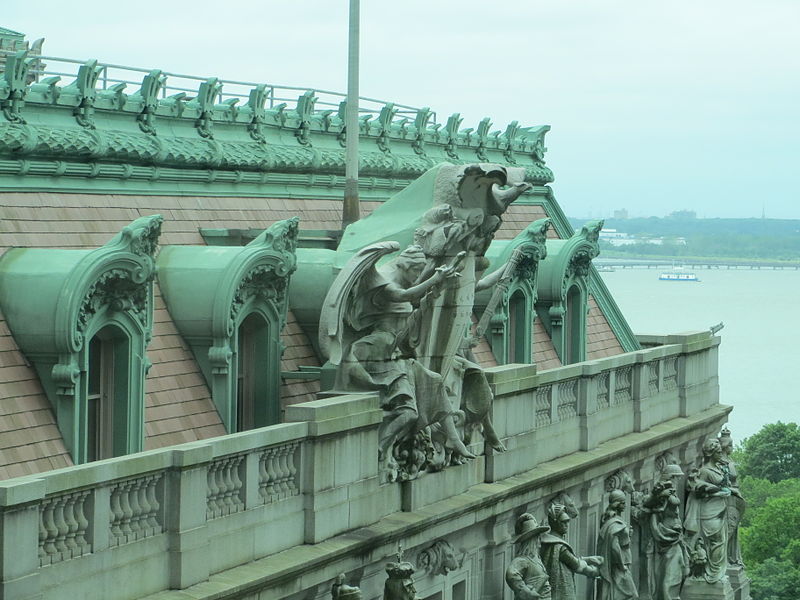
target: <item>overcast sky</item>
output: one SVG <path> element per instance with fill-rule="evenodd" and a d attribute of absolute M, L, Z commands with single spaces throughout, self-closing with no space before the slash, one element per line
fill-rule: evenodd
<path fill-rule="evenodd" d="M 525 125 L 549 124 L 547 163 L 555 171 L 555 194 L 569 216 L 606 217 L 616 208 L 627 208 L 631 216 L 665 215 L 673 210 L 691 208 L 703 217 L 746 217 L 766 215 L 777 218 L 800 218 L 800 0 L 700 0 L 665 2 L 652 0 L 458 0 L 361 0 L 361 95 L 435 109 L 441 116 L 460 111 L 468 128 L 487 115 L 498 130 L 514 119 Z M 103 0 L 2 0 L 1 26 L 26 33 L 29 39 L 46 37 L 44 53 L 194 74 L 345 91 L 346 87 L 347 0 L 257 0 L 176 2 L 148 0 L 119 4 Z"/>

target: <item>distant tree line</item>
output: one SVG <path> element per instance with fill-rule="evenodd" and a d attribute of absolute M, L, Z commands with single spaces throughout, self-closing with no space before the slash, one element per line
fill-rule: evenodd
<path fill-rule="evenodd" d="M 662 238 L 664 243 L 656 244 L 643 242 L 621 246 L 615 246 L 601 239 L 601 256 L 649 257 L 678 258 L 731 258 L 791 261 L 800 260 L 800 220 L 758 219 L 701 219 L 673 217 L 662 218 L 652 217 L 629 219 L 606 219 L 605 228 L 615 229 L 619 232 L 643 238 Z M 583 220 L 570 219 L 574 227 L 582 225 Z"/>

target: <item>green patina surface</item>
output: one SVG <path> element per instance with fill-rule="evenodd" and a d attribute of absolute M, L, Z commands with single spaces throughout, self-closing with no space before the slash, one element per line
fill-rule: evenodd
<path fill-rule="evenodd" d="M 212 393 L 212 399 L 228 431 L 234 432 L 242 428 L 237 421 L 237 374 L 239 370 L 238 339 L 241 323 L 251 315 L 258 315 L 266 324 L 268 334 L 260 347 L 256 386 L 258 397 L 269 400 L 256 406 L 255 425 L 262 426 L 278 422 L 279 418 L 281 331 L 286 321 L 288 280 L 295 267 L 295 251 L 299 221 L 297 217 L 274 224 L 245 246 L 165 246 L 158 256 L 158 276 L 159 286 L 174 323 L 191 348 Z"/>
<path fill-rule="evenodd" d="M 340 198 L 344 182 L 344 103 L 336 110 L 316 110 L 314 92 L 302 93 L 292 109 L 283 104 L 266 109 L 266 86 L 256 86 L 242 107 L 234 99 L 218 102 L 222 85 L 214 77 L 202 82 L 194 98 L 181 93 L 164 98 L 159 95 L 165 80 L 158 69 L 146 74 L 139 88 L 128 94 L 124 83 L 97 90 L 98 61 L 86 61 L 73 82 L 63 85 L 59 77 L 50 77 L 31 84 L 29 72 L 37 60 L 22 51 L 9 56 L 0 84 L 0 190 L 15 191 L 57 190 L 87 193 L 258 196 Z M 387 103 L 378 114 L 360 117 L 360 197 L 381 200 L 394 193 L 394 209 L 357 223 L 344 237 L 341 250 L 354 250 L 363 231 L 373 240 L 394 239 L 405 245 L 424 211 L 419 211 L 432 191 L 437 165 L 445 161 L 455 164 L 491 162 L 519 168 L 523 179 L 535 187 L 516 202 L 543 206 L 560 238 L 568 238 L 574 232 L 547 185 L 554 177 L 544 162 L 544 138 L 550 126 L 520 127 L 515 121 L 502 131 L 492 131 L 488 117 L 475 128 L 461 128 L 463 120 L 457 112 L 444 123 L 432 123 L 432 112 L 424 107 L 411 117 L 399 117 L 393 104 Z M 626 351 L 638 349 L 639 345 L 599 276 L 591 270 L 588 288 L 603 310 Z M 321 265 L 325 261 L 318 252 L 307 262 Z M 332 282 L 332 274 L 317 281 Z"/>
<path fill-rule="evenodd" d="M 184 92 L 164 98 L 159 97 L 164 77 L 155 69 L 145 76 L 139 89 L 128 95 L 124 83 L 96 90 L 101 67 L 93 60 L 83 64 L 74 82 L 60 86 L 60 77 L 49 77 L 28 86 L 28 72 L 34 61 L 23 51 L 9 57 L 0 88 L 0 103 L 4 117 L 0 123 L 0 185 L 6 189 L 53 189 L 53 176 L 61 182 L 61 188 L 86 191 L 145 192 L 167 191 L 179 194 L 210 194 L 230 190 L 240 194 L 274 192 L 312 186 L 317 197 L 328 188 L 341 188 L 344 174 L 344 103 L 336 110 L 316 111 L 313 91 L 301 95 L 292 109 L 284 104 L 265 109 L 266 86 L 255 87 L 242 107 L 233 99 L 218 103 L 221 85 L 215 77 L 203 82 L 192 99 Z M 444 159 L 455 163 L 496 162 L 523 167 L 527 181 L 540 185 L 552 181 L 552 172 L 544 165 L 544 136 L 550 127 L 519 127 L 515 121 L 504 130 L 491 132 L 488 118 L 476 129 L 460 129 L 462 118 L 454 113 L 444 126 L 430 123 L 432 112 L 424 107 L 413 117 L 398 118 L 396 108 L 389 102 L 377 115 L 364 115 L 360 120 L 360 174 L 364 190 L 396 190 Z"/>
<path fill-rule="evenodd" d="M 102 328 L 112 326 L 119 334 L 128 365 L 113 385 L 121 385 L 124 392 L 114 396 L 131 400 L 116 410 L 114 419 L 115 441 L 114 456 L 142 450 L 144 435 L 144 381 L 149 364 L 145 352 L 152 333 L 154 258 L 162 222 L 160 214 L 137 219 L 105 245 L 93 250 L 73 250 L 22 248 L 10 249 L 0 260 L 0 307 L 20 348 L 34 365 L 53 408 L 66 446 L 77 464 L 87 460 L 88 417 L 87 413 L 89 342 Z"/>

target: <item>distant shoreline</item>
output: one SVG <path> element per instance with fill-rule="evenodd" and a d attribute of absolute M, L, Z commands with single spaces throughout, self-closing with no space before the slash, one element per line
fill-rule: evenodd
<path fill-rule="evenodd" d="M 800 260 L 774 260 L 738 257 L 695 257 L 677 256 L 673 257 L 660 255 L 631 255 L 627 253 L 621 253 L 601 252 L 600 256 L 593 260 L 594 266 L 618 266 L 622 268 L 658 268 L 669 267 L 673 265 L 680 265 L 685 267 L 710 269 L 717 268 L 749 268 L 758 269 L 762 268 L 789 269 L 800 269 Z"/>

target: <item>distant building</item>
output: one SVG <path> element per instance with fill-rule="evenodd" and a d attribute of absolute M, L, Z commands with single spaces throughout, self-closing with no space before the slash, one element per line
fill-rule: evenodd
<path fill-rule="evenodd" d="M 627 219 L 628 217 L 628 210 L 624 208 L 620 209 L 617 209 L 613 211 L 613 218 L 622 220 L 623 219 Z"/>
<path fill-rule="evenodd" d="M 615 229 L 611 228 L 605 229 L 600 230 L 599 239 L 607 242 L 614 246 L 621 246 L 639 243 L 634 237 L 627 233 L 619 232 Z"/>

